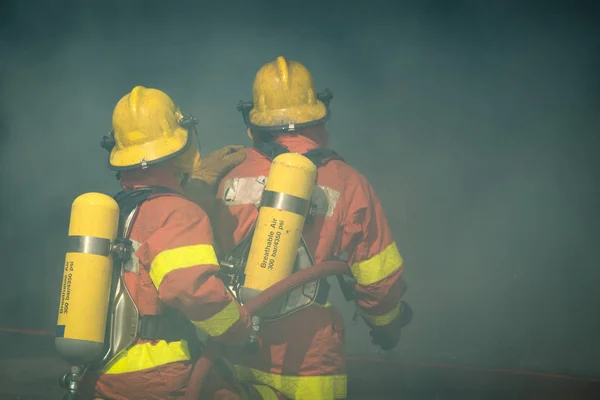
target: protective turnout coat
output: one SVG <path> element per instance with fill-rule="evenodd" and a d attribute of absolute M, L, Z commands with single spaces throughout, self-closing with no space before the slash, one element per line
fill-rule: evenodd
<path fill-rule="evenodd" d="M 385 330 L 400 314 L 401 283 L 403 262 L 391 233 L 381 205 L 370 184 L 362 175 L 341 160 L 331 160 L 318 169 L 318 180 L 312 198 L 314 209 L 304 228 L 304 237 L 316 263 L 346 254 L 356 281 L 354 297 L 360 313 L 369 327 Z M 234 367 L 238 379 L 260 385 L 266 385 L 275 390 L 266 390 L 264 386 L 256 386 L 264 398 L 327 399 L 346 398 L 346 378 L 343 351 L 344 324 L 340 313 L 327 302 L 317 303 L 277 320 L 262 322 L 259 334 L 262 344 L 257 352 L 230 352 L 227 357 Z M 257 207 L 270 166 L 270 159 L 254 148 L 249 148 L 244 162 L 232 170 L 220 183 L 215 214 L 215 232 L 224 253 L 229 251 L 248 235 L 258 215 Z M 286 147 L 291 152 L 303 153 L 319 147 L 318 140 L 299 135 L 277 137 L 277 143 Z"/>
<path fill-rule="evenodd" d="M 243 342 L 248 333 L 248 315 L 232 298 L 222 283 L 215 275 L 219 268 L 213 244 L 213 235 L 209 219 L 199 206 L 176 194 L 162 194 L 145 202 L 141 206 L 130 235 L 134 249 L 133 266 L 124 276 L 126 285 L 141 315 L 161 315 L 169 308 L 178 310 L 198 328 L 214 339 L 226 343 Z M 186 387 L 192 368 L 188 343 L 184 340 L 170 341 L 162 340 L 148 341 L 139 339 L 134 345 L 114 359 L 99 372 L 86 374 L 89 389 L 94 388 L 95 396 L 117 400 L 148 399 L 179 399 Z M 127 189 L 148 186 L 161 186 L 181 192 L 181 188 L 174 176 L 158 169 L 149 174 L 142 172 L 123 172 L 122 177 L 122 186 Z"/>

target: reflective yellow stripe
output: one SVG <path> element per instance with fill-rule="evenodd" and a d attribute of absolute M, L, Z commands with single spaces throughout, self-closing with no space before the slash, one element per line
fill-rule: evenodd
<path fill-rule="evenodd" d="M 273 389 L 265 385 L 252 385 L 259 393 L 261 397 L 262 400 L 278 400 L 278 396 L 277 395 L 273 390 Z"/>
<path fill-rule="evenodd" d="M 401 308 L 401 303 L 400 303 L 389 312 L 385 314 L 377 316 L 370 315 L 365 312 L 361 310 L 360 313 L 363 318 L 370 323 L 375 326 L 381 327 L 389 324 L 400 314 Z"/>
<path fill-rule="evenodd" d="M 255 382 L 269 386 L 279 391 L 289 398 L 300 400 L 313 400 L 317 399 L 322 400 L 328 400 L 343 399 L 347 397 L 347 379 L 346 375 L 306 376 L 287 376 L 265 372 L 243 366 L 235 365 L 236 376 L 240 381 Z"/>
<path fill-rule="evenodd" d="M 403 264 L 403 260 L 398 250 L 395 242 L 393 242 L 380 253 L 365 261 L 354 263 L 351 267 L 352 273 L 359 284 L 364 285 L 368 285 L 382 280 L 390 275 L 399 268 Z"/>
<path fill-rule="evenodd" d="M 162 365 L 170 363 L 190 360 L 190 356 L 188 346 L 186 341 L 169 342 L 162 340 L 154 344 L 148 342 L 135 345 L 120 354 L 106 365 L 101 372 L 104 374 L 119 374 L 133 372 L 153 368 Z"/>
<path fill-rule="evenodd" d="M 150 272 L 150 276 L 157 290 L 166 274 L 174 270 L 191 267 L 198 265 L 218 265 L 218 261 L 213 246 L 204 244 L 200 245 L 186 246 L 163 251 L 155 257 L 151 265 Z"/>
<path fill-rule="evenodd" d="M 229 328 L 239 320 L 240 316 L 238 307 L 236 301 L 231 301 L 226 307 L 211 317 L 203 321 L 192 321 L 195 326 L 210 336 L 219 336 L 226 332 Z"/>

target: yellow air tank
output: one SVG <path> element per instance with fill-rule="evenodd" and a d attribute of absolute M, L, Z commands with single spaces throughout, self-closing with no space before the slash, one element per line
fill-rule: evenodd
<path fill-rule="evenodd" d="M 113 265 L 110 253 L 112 243 L 116 237 L 119 219 L 119 206 L 113 198 L 104 194 L 91 192 L 77 197 L 72 204 L 69 229 L 69 243 L 64 266 L 56 332 L 55 345 L 60 355 L 72 364 L 81 365 L 89 363 L 101 354 L 104 346 L 106 325 L 110 296 Z"/>
<path fill-rule="evenodd" d="M 241 291 L 242 302 L 279 281 L 291 275 L 298 250 L 306 217 L 308 212 L 313 189 L 316 183 L 317 168 L 309 159 L 302 155 L 294 153 L 284 153 L 273 160 L 262 199 L 245 270 L 245 281 Z"/>

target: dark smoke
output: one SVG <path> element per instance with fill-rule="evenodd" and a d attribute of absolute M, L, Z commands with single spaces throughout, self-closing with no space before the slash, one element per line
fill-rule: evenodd
<path fill-rule="evenodd" d="M 89 2 L 88 6 L 60 1 L 5 8 L 0 41 L 1 191 L 0 237 L 4 262 L 0 309 L 0 325 L 52 329 L 55 319 L 70 204 L 78 194 L 92 190 L 113 194 L 119 187 L 106 166 L 106 153 L 97 143 L 110 128 L 112 107 L 137 84 L 164 89 L 186 111 L 198 117 L 204 153 L 227 144 L 249 144 L 235 102 L 250 99 L 252 79 L 260 66 L 280 55 L 300 61 L 312 71 L 318 90 L 333 89 L 333 120 L 328 124 L 331 146 L 370 179 L 383 204 L 406 263 L 407 297 L 416 314 L 393 358 L 592 374 L 600 373 L 599 311 L 598 205 L 597 138 L 599 123 L 599 37 L 592 8 L 579 9 L 521 2 L 429 1 L 392 6 L 377 2 L 340 5 L 303 4 L 306 10 L 286 9 L 278 3 L 230 5 L 228 11 L 178 2 Z M 336 300 L 347 317 L 349 353 L 375 353 L 362 322 L 351 323 L 352 309 L 337 295 Z"/>

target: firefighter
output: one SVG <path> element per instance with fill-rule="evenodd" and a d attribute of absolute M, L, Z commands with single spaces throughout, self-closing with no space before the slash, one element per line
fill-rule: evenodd
<path fill-rule="evenodd" d="M 330 117 L 329 104 L 331 92 L 316 93 L 310 72 L 301 63 L 278 57 L 275 61 L 267 63 L 257 72 L 253 86 L 253 102 L 241 103 L 238 108 L 242 112 L 253 147 L 245 149 L 246 159 L 225 176 L 219 184 L 215 214 L 215 232 L 224 253 L 231 252 L 252 234 L 259 211 L 261 199 L 272 161 L 276 156 L 287 152 L 303 154 L 317 166 L 317 184 L 313 190 L 310 211 L 303 229 L 304 240 L 316 263 L 335 258 L 347 258 L 355 281 L 348 292 L 348 281 L 340 281 L 349 297 L 353 298 L 360 314 L 369 327 L 373 343 L 385 350 L 392 350 L 399 341 L 401 329 L 411 317 L 410 307 L 401 301 L 404 264 L 378 198 L 367 179 L 326 146 L 329 138 L 324 124 Z M 341 399 L 346 397 L 347 382 L 344 358 L 344 323 L 341 314 L 327 300 L 328 284 L 322 281 L 312 304 L 298 302 L 296 311 L 276 319 L 262 321 L 259 332 L 261 344 L 256 352 L 230 352 L 227 356 L 237 377 L 248 384 L 265 399 Z M 288 312 L 295 304 L 288 304 Z"/>
<path fill-rule="evenodd" d="M 140 329 L 136 340 L 105 363 L 84 374 L 84 387 L 98 397 L 120 400 L 143 399 L 176 399 L 184 393 L 191 369 L 197 328 L 209 337 L 224 344 L 244 343 L 248 335 L 249 318 L 246 312 L 230 295 L 223 284 L 215 275 L 218 270 L 218 263 L 213 244 L 213 234 L 207 214 L 197 205 L 184 197 L 182 185 L 193 170 L 201 178 L 219 176 L 244 158 L 233 145 L 211 155 L 205 161 L 201 160 L 194 118 L 183 116 L 170 97 L 160 90 L 138 86 L 119 101 L 113 111 L 111 136 L 105 137 L 104 147 L 110 150 L 109 165 L 118 175 L 125 196 L 143 188 L 151 189 L 148 197 L 141 204 L 128 224 L 133 253 L 123 277 L 128 294 L 139 314 Z"/>

